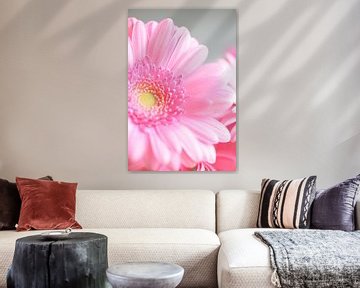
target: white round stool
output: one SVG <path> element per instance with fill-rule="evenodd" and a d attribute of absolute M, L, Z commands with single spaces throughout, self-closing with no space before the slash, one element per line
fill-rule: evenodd
<path fill-rule="evenodd" d="M 183 277 L 184 269 L 178 265 L 169 263 L 153 262 L 135 262 L 131 263 L 119 264 L 109 267 L 106 272 L 108 280 L 114 288 L 174 288 L 179 285 Z"/>

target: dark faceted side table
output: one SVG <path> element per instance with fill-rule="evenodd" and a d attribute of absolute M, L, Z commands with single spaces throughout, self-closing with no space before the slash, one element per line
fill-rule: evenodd
<path fill-rule="evenodd" d="M 30 236 L 17 239 L 13 261 L 7 277 L 7 288 L 96 288 L 105 287 L 106 279 L 106 270 L 108 266 L 107 249 L 107 237 L 101 234 L 84 232 L 74 232 L 69 234 L 66 239 L 54 240 L 45 239 L 40 235 Z"/>
<path fill-rule="evenodd" d="M 108 280 L 114 288 L 174 288 L 178 286 L 183 278 L 184 270 L 181 266 L 175 264 L 158 262 L 135 262 L 129 263 L 119 264 L 109 267 L 106 272 Z"/>

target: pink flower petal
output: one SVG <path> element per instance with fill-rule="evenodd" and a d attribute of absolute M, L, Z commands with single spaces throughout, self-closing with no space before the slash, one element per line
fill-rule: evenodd
<path fill-rule="evenodd" d="M 145 56 L 146 55 L 147 41 L 147 33 L 145 28 L 145 24 L 141 21 L 137 21 L 135 24 L 133 29 L 132 40 L 133 53 L 134 61 L 135 62 L 138 60 L 142 60 Z"/>
<path fill-rule="evenodd" d="M 148 40 L 151 39 L 152 36 L 154 31 L 158 25 L 159 24 L 155 21 L 151 21 L 147 23 L 146 24 L 147 36 Z"/>
<path fill-rule="evenodd" d="M 164 63 L 164 67 L 166 67 L 170 69 L 171 70 L 177 62 L 180 59 L 184 57 L 188 51 L 190 45 L 191 39 L 191 37 L 189 31 L 184 27 L 180 27 L 175 33 L 171 40 L 171 44 L 172 48 L 170 49 L 171 51 L 167 60 L 168 61 Z"/>
<path fill-rule="evenodd" d="M 174 154 L 176 155 L 172 155 L 170 162 L 168 166 L 168 170 L 171 171 L 178 171 L 180 168 L 181 164 L 181 160 L 179 154 Z"/>
<path fill-rule="evenodd" d="M 182 117 L 181 122 L 196 134 L 199 140 L 207 144 L 215 144 L 219 142 L 219 137 L 214 129 L 212 129 L 212 126 L 205 124 L 202 123 L 202 121 L 197 121 L 191 118 L 186 117 Z"/>
<path fill-rule="evenodd" d="M 140 161 L 146 152 L 148 145 L 148 141 L 146 135 L 142 132 L 135 126 L 134 125 L 133 129 L 129 129 L 128 136 L 128 155 L 132 162 Z"/>
<path fill-rule="evenodd" d="M 173 64 L 171 68 L 169 65 L 169 69 L 173 70 L 173 72 L 177 75 L 187 76 L 191 73 L 195 71 L 197 69 L 203 64 L 207 57 L 208 53 L 208 48 L 203 45 L 199 45 L 188 51 L 184 56 L 174 63 Z"/>
<path fill-rule="evenodd" d="M 218 63 L 206 64 L 201 67 L 194 73 L 185 79 L 184 80 L 184 85 L 188 94 L 191 95 L 191 101 L 187 102 L 186 110 L 188 114 L 203 115 L 211 115 L 215 117 L 219 117 L 223 116 L 233 103 L 233 99 L 234 91 L 227 84 L 223 78 L 222 72 L 224 72 L 224 65 Z"/>
<path fill-rule="evenodd" d="M 159 138 L 157 134 L 155 129 L 148 130 L 150 131 L 148 134 L 150 141 L 151 148 L 153 152 L 154 156 L 161 165 L 166 165 L 169 163 L 171 155 L 169 150 L 162 140 Z"/>
<path fill-rule="evenodd" d="M 196 164 L 196 162 L 192 159 L 184 152 L 181 155 L 181 162 L 182 166 L 192 170 Z"/>
<path fill-rule="evenodd" d="M 128 67 L 132 67 L 134 63 L 133 49 L 132 47 L 130 38 L 128 36 Z"/>
<path fill-rule="evenodd" d="M 174 33 L 174 25 L 172 19 L 163 19 L 157 26 L 153 32 L 148 44 L 147 55 L 151 58 L 154 63 L 160 65 L 164 55 L 166 55 L 170 39 L 171 39 Z"/>
<path fill-rule="evenodd" d="M 169 148 L 177 153 L 180 153 L 182 149 L 180 142 L 177 137 L 176 135 L 171 128 L 172 127 L 160 125 L 156 127 L 157 133 L 161 139 Z"/>
<path fill-rule="evenodd" d="M 203 153 L 204 155 L 203 159 L 204 162 L 213 163 L 216 161 L 216 151 L 214 145 L 211 145 L 201 144 Z"/>
<path fill-rule="evenodd" d="M 183 35 L 187 36 L 185 35 L 189 32 L 188 31 L 186 28 L 182 27 L 174 31 L 173 35 L 169 41 L 166 51 L 165 50 L 163 55 L 162 55 L 161 59 L 158 64 L 163 67 L 166 68 L 167 68 L 168 64 L 169 61 L 174 54 L 174 53 L 178 53 L 175 50 L 175 49 L 179 43 Z"/>
<path fill-rule="evenodd" d="M 230 143 L 220 144 L 216 145 L 217 157 L 214 166 L 217 171 L 235 171 L 236 169 L 236 143 L 228 142 Z"/>
<path fill-rule="evenodd" d="M 214 93 L 218 93 L 219 99 L 215 102 L 210 99 L 192 99 L 192 101 L 188 101 L 186 105 L 185 113 L 187 116 L 190 115 L 201 117 L 210 115 L 215 118 L 218 118 L 223 116 L 232 104 L 232 102 L 225 99 L 223 101 L 222 98 L 227 98 L 228 93 L 225 91 L 214 91 Z M 221 96 L 224 95 L 224 97 Z"/>
<path fill-rule="evenodd" d="M 132 33 L 134 25 L 138 20 L 135 18 L 132 17 L 128 18 L 128 37 L 132 38 L 130 37 L 132 37 Z"/>
<path fill-rule="evenodd" d="M 230 132 L 231 136 L 231 142 L 236 142 L 236 125 L 235 125 L 231 128 Z"/>
<path fill-rule="evenodd" d="M 227 113 L 226 113 L 224 117 L 221 118 L 221 122 L 226 126 L 227 126 L 236 122 L 236 112 L 233 112 L 231 107 Z"/>
<path fill-rule="evenodd" d="M 208 125 L 209 128 L 216 132 L 219 138 L 219 142 L 226 142 L 230 141 L 230 134 L 228 130 L 222 123 L 215 119 L 208 117 L 200 118 L 202 122 L 202 125 Z"/>
<path fill-rule="evenodd" d="M 128 170 L 131 171 L 142 171 L 146 170 L 144 166 L 143 167 L 143 163 L 137 162 L 135 162 L 131 161 L 128 157 Z"/>
<path fill-rule="evenodd" d="M 223 78 L 225 70 L 225 66 L 218 62 L 216 63 L 206 64 L 199 68 L 200 69 L 185 79 L 184 80 L 184 84 L 188 92 L 193 97 L 197 99 L 209 99 L 213 101 L 233 102 L 233 92 L 231 88 L 226 83 Z M 218 93 L 221 93 L 220 98 Z"/>
<path fill-rule="evenodd" d="M 174 131 L 180 141 L 181 145 L 183 148 L 185 153 L 195 162 L 199 162 L 202 160 L 203 154 L 198 144 L 199 143 L 192 132 L 187 128 L 184 126 L 178 125 L 178 126 Z"/>

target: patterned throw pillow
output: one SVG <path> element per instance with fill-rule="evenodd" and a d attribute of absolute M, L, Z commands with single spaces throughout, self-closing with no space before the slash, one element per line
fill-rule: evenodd
<path fill-rule="evenodd" d="M 280 180 L 263 179 L 261 186 L 261 195 L 257 223 L 257 227 L 270 228 L 287 228 L 291 229 L 296 228 L 308 228 L 310 223 L 310 207 L 315 195 L 316 185 L 316 176 L 311 176 L 300 179 L 288 180 L 278 181 Z"/>

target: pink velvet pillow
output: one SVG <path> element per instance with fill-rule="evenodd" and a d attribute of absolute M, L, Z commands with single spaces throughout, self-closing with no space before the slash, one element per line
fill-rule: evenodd
<path fill-rule="evenodd" d="M 75 198 L 77 183 L 69 183 L 53 181 L 22 178 L 17 177 L 16 182 L 22 202 L 21 207 L 17 231 L 31 230 L 52 229 L 82 228 L 79 223 L 75 220 L 75 207 L 76 205 Z"/>

